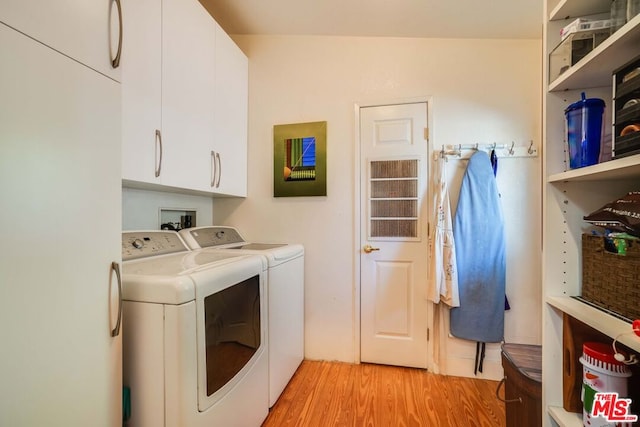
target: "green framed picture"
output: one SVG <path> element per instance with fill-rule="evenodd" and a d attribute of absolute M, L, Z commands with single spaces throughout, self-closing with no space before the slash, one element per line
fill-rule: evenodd
<path fill-rule="evenodd" d="M 326 196 L 326 141 L 327 121 L 314 122 L 278 125 L 274 125 L 274 197 L 319 196 Z"/>

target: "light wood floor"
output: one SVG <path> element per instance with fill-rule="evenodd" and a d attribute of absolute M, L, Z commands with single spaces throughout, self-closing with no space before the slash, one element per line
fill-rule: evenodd
<path fill-rule="evenodd" d="M 331 362 L 304 361 L 264 422 L 262 427 L 303 426 L 331 427 L 336 426 L 369 427 L 432 426 L 437 427 L 462 427 L 467 426 L 496 427 L 505 426 L 504 404 L 498 401 L 495 396 L 497 382 L 493 381 L 437 375 L 418 369 L 366 364 L 359 365 Z"/>

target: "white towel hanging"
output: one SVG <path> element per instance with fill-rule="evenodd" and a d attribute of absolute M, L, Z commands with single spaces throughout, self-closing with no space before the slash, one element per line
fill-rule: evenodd
<path fill-rule="evenodd" d="M 437 162 L 435 174 L 435 183 L 433 220 L 430 238 L 430 263 L 427 298 L 436 303 L 442 302 L 452 307 L 458 307 L 460 304 L 458 290 L 458 281 L 455 248 L 449 198 L 446 179 L 446 159 L 442 156 Z"/>

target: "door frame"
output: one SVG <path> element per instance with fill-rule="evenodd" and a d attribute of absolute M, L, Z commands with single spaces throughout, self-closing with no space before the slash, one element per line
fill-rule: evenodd
<path fill-rule="evenodd" d="M 434 131 L 433 108 L 433 96 L 421 96 L 412 98 L 393 99 L 385 101 L 354 103 L 354 110 L 354 178 L 353 183 L 354 203 L 353 262 L 353 270 L 354 283 L 352 299 L 353 327 L 354 360 L 357 364 L 361 363 L 361 263 L 360 259 L 361 255 L 360 247 L 362 218 L 361 205 L 361 185 L 360 180 L 362 171 L 361 166 L 360 112 L 360 108 L 400 105 L 398 104 L 420 103 L 425 102 L 427 106 L 427 114 L 428 138 L 427 142 L 428 152 L 425 157 L 427 162 L 431 162 L 433 150 Z M 427 344 L 427 370 L 433 371 L 433 309 L 429 301 L 427 320 L 430 337 Z M 430 212 L 432 207 L 432 187 L 428 185 L 426 209 Z M 427 227 L 426 239 L 428 238 L 430 227 Z M 430 175 L 431 165 L 427 165 L 427 170 Z M 425 288 L 424 297 L 427 298 Z"/>

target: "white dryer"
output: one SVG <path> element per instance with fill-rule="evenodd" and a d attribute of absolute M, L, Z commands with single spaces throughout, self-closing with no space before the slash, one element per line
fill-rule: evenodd
<path fill-rule="evenodd" d="M 122 233 L 123 277 L 123 383 L 131 388 L 131 419 L 125 425 L 129 427 L 207 427 L 214 426 L 259 427 L 268 414 L 268 338 L 266 296 L 266 262 L 261 256 L 207 251 L 191 251 L 175 231 L 139 231 Z"/>
<path fill-rule="evenodd" d="M 207 226 L 184 229 L 179 232 L 191 249 L 205 248 L 226 253 L 259 254 L 266 258 L 268 266 L 267 290 L 268 298 L 269 350 L 269 407 L 273 406 L 304 358 L 304 247 L 299 244 L 279 244 L 246 242 L 236 228 L 221 226 Z"/>

